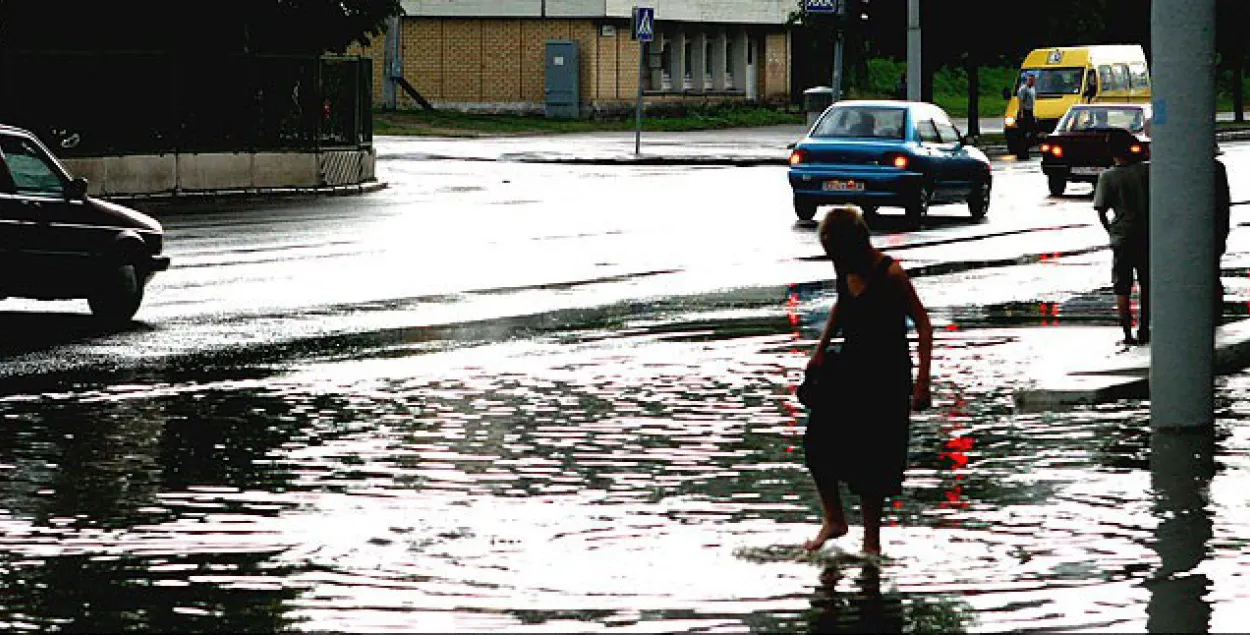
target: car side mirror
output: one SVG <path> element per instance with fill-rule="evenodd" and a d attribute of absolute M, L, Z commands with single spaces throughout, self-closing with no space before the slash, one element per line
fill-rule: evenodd
<path fill-rule="evenodd" d="M 797 146 L 797 142 L 791 142 L 787 143 L 786 148 L 788 150 L 792 150 Z"/>
<path fill-rule="evenodd" d="M 69 200 L 80 200 L 86 197 L 88 186 L 88 181 L 83 177 L 75 177 L 71 181 L 66 189 L 66 195 Z"/>

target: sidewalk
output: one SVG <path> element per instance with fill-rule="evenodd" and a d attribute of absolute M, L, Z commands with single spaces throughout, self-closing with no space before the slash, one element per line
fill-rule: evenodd
<path fill-rule="evenodd" d="M 753 128 L 684 132 L 643 132 L 640 139 L 639 152 L 635 153 L 635 132 L 608 132 L 475 138 L 396 136 L 375 136 L 374 143 L 379 161 L 398 158 L 417 159 L 442 159 L 587 164 L 615 164 L 658 165 L 662 164 L 750 166 L 759 165 L 786 165 L 790 152 L 787 145 L 803 137 L 807 128 L 798 124 Z"/>
<path fill-rule="evenodd" d="M 1065 370 L 1046 372 L 1034 377 L 1027 386 L 1017 391 L 1014 396 L 1016 408 L 1023 411 L 1034 411 L 1055 409 L 1082 404 L 1100 403 L 1123 398 L 1149 398 L 1148 378 L 1151 361 L 1150 347 L 1142 346 L 1099 359 L 1079 358 Z M 1218 326 L 1215 336 L 1215 365 L 1217 374 L 1228 374 L 1250 367 L 1250 320 L 1240 320 Z"/>

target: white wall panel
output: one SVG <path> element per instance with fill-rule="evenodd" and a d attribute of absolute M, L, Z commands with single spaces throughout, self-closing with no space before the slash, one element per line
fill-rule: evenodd
<path fill-rule="evenodd" d="M 402 0 L 401 4 L 408 16 L 449 17 L 540 17 L 545 12 L 548 17 L 579 18 L 611 17 L 616 18 L 629 18 L 634 5 L 655 7 L 657 21 L 780 25 L 785 23 L 790 12 L 796 10 L 797 4 L 792 0 Z"/>
<path fill-rule="evenodd" d="M 578 18 L 599 18 L 605 16 L 606 0 L 546 0 L 546 16 L 551 17 Z M 646 0 L 639 0 L 639 4 L 643 4 Z"/>
<path fill-rule="evenodd" d="M 607 15 L 613 17 L 629 17 L 634 5 L 654 7 L 657 22 L 667 21 L 757 24 L 784 25 L 790 12 L 798 9 L 795 0 L 605 0 Z"/>
<path fill-rule="evenodd" d="M 400 0 L 406 16 L 437 17 L 541 17 L 543 4 L 542 0 Z"/>

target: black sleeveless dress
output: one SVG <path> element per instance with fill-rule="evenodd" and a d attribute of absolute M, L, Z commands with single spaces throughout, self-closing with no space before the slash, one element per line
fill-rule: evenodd
<path fill-rule="evenodd" d="M 911 358 L 907 336 L 906 288 L 885 276 L 893 259 L 886 255 L 870 275 L 859 296 L 852 295 L 843 279 L 837 280 L 838 324 L 843 337 L 842 354 L 849 372 L 839 388 L 839 405 L 828 411 L 810 410 L 804 437 L 805 463 L 818 483 L 832 485 L 842 481 L 853 492 L 861 496 L 893 496 L 901 493 L 904 472 L 907 466 L 912 386 Z"/>

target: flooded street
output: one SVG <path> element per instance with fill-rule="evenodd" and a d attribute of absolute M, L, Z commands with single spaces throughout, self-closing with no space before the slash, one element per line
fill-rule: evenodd
<path fill-rule="evenodd" d="M 885 559 L 878 570 L 857 558 L 858 527 L 819 557 L 802 556 L 798 546 L 818 528 L 818 503 L 798 453 L 803 420 L 791 393 L 816 330 L 795 327 L 784 310 L 760 307 L 715 315 L 603 315 L 598 323 L 461 346 L 418 337 L 370 356 L 317 359 L 256 376 L 136 377 L 129 384 L 0 399 L 5 426 L 0 465 L 6 478 L 0 619 L 7 630 L 148 629 L 163 631 L 598 631 L 1021 630 L 1142 631 L 1159 620 L 1218 631 L 1237 630 L 1247 617 L 1250 514 L 1244 499 L 1249 473 L 1245 375 L 1224 380 L 1209 481 L 1154 482 L 1148 467 L 1148 406 L 1136 401 L 1084 408 L 1062 416 L 1013 414 L 1010 390 L 1042 350 L 1105 341 L 1107 328 L 982 328 L 938 337 L 933 409 L 915 417 L 906 492 L 886 511 Z"/>
<path fill-rule="evenodd" d="M 488 216 L 465 258 L 493 258 L 500 275 L 448 265 L 446 276 L 420 278 L 448 253 L 432 251 L 444 233 L 436 226 L 417 241 L 430 251 L 407 255 L 398 235 L 415 220 L 385 211 L 402 197 L 391 191 L 365 202 L 372 253 L 340 271 L 378 273 L 309 291 L 298 264 L 264 252 L 274 235 L 229 237 L 242 256 L 218 271 L 206 221 L 194 215 L 168 218 L 175 265 L 132 331 L 102 334 L 83 330 L 32 344 L 10 335 L 0 406 L 0 627 L 7 631 L 312 632 L 770 632 L 1237 631 L 1250 621 L 1250 372 L 1217 378 L 1216 435 L 1151 434 L 1147 401 L 1127 400 L 1057 412 L 1017 413 L 1012 394 L 1037 368 L 1112 349 L 1116 334 L 1102 233 L 1085 197 L 1051 202 L 1039 212 L 1006 197 L 987 225 L 939 224 L 921 233 L 886 232 L 878 238 L 911 268 L 935 322 L 933 409 L 914 415 L 905 493 L 887 502 L 880 564 L 859 556 L 860 511 L 850 509 L 851 533 L 813 557 L 799 547 L 819 529 L 819 501 L 801 459 L 804 411 L 792 394 L 833 299 L 832 270 L 817 258 L 810 228 L 793 228 L 784 215 L 748 214 L 771 192 L 743 194 L 742 210 L 695 207 L 666 234 L 661 208 L 624 223 L 618 210 L 564 227 L 550 218 Z M 1237 226 L 1225 263 L 1227 319 L 1245 317 L 1250 241 Z M 333 234 L 330 215 L 300 218 L 311 234 L 362 242 L 361 233 Z M 360 249 L 341 245 L 309 257 L 323 274 Z M 571 241 L 507 242 L 507 233 L 556 231 Z M 716 209 L 745 224 L 708 223 Z M 518 184 L 524 198 L 543 196 L 533 184 Z M 74 314 L 37 317 L 75 326 Z M 727 177 L 696 171 L 699 184 Z M 35 320 L 17 310 L 0 321 Z"/>

